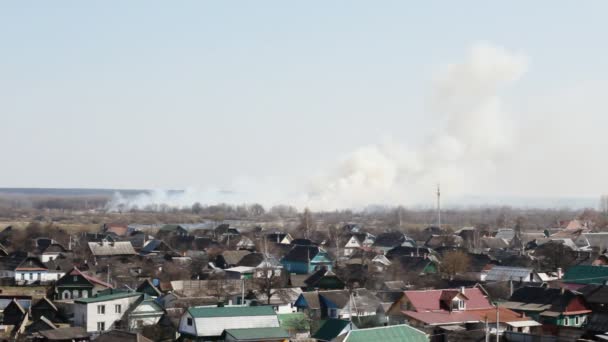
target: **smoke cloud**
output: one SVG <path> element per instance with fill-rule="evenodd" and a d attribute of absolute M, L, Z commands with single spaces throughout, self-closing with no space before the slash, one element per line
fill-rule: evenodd
<path fill-rule="evenodd" d="M 425 142 L 417 146 L 411 146 L 389 138 L 378 144 L 359 148 L 338 161 L 336 165 L 293 191 L 267 190 L 281 188 L 275 184 L 271 186 L 265 182 L 241 182 L 231 193 L 212 189 L 204 190 L 190 189 L 180 193 L 156 191 L 129 198 L 116 196 L 109 205 L 109 209 L 158 206 L 162 204 L 178 207 L 186 207 L 198 202 L 205 204 L 220 203 L 238 204 L 258 202 L 268 206 L 281 203 L 321 210 L 330 210 L 342 208 L 361 208 L 372 204 L 403 205 L 419 204 L 432 196 L 434 187 L 439 183 L 453 194 L 461 194 L 474 191 L 471 187 L 481 178 L 492 172 L 496 162 L 509 154 L 515 139 L 508 115 L 504 109 L 501 93 L 505 87 L 519 80 L 526 73 L 528 62 L 524 55 L 485 43 L 472 46 L 463 61 L 445 66 L 435 75 L 430 90 L 428 115 L 433 115 L 438 125 L 437 131 L 429 133 Z"/>

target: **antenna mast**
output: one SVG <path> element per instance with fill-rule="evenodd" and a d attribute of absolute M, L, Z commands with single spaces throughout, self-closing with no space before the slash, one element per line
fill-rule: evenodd
<path fill-rule="evenodd" d="M 437 193 L 436 191 L 437 199 L 437 220 L 438 228 L 441 228 L 441 204 L 440 200 L 441 200 L 440 184 L 437 184 Z"/>

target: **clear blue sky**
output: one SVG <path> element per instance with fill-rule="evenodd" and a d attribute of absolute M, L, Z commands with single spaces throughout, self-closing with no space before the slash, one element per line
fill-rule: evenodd
<path fill-rule="evenodd" d="M 330 169 L 341 158 L 360 147 L 378 143 L 387 137 L 406 145 L 421 143 L 437 123 L 427 112 L 429 84 L 440 66 L 463 59 L 471 45 L 482 40 L 527 55 L 530 62 L 529 72 L 504 94 L 517 122 L 526 119 L 530 108 L 545 108 L 550 99 L 581 84 L 588 85 L 570 105 L 586 104 L 585 113 L 571 113 L 580 122 L 573 126 L 567 118 L 555 130 L 529 135 L 528 148 L 547 141 L 569 141 L 563 152 L 546 157 L 541 149 L 512 165 L 501 166 L 518 176 L 487 191 L 493 194 L 554 196 L 592 195 L 603 192 L 606 163 L 589 165 L 604 157 L 597 155 L 608 143 L 598 125 L 605 125 L 605 81 L 608 77 L 606 41 L 608 1 L 420 1 L 321 1 L 4 1 L 0 3 L 0 126 L 2 130 L 0 187 L 32 187 L 170 188 L 224 186 L 240 178 L 305 184 L 311 175 Z M 546 165 L 585 164 L 561 173 Z M 538 172 L 516 171 L 523 162 Z M 551 110 L 536 121 L 553 121 Z M 484 189 L 470 189 L 470 194 L 484 193 Z M 559 172 L 548 181 L 543 175 Z"/>

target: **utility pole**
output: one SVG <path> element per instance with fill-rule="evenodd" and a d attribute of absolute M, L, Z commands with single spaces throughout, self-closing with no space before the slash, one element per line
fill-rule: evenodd
<path fill-rule="evenodd" d="M 496 307 L 496 342 L 500 342 L 499 327 L 499 306 L 497 302 Z"/>
<path fill-rule="evenodd" d="M 486 314 L 485 321 L 485 342 L 490 342 L 489 339 L 489 333 L 488 318 Z"/>
<path fill-rule="evenodd" d="M 441 204 L 440 200 L 441 200 L 440 184 L 438 184 L 437 187 L 437 193 L 436 191 L 437 199 L 437 220 L 438 228 L 442 229 L 441 228 Z"/>

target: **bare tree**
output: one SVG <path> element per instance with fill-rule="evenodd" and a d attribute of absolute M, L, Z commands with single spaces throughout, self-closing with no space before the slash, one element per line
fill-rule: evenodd
<path fill-rule="evenodd" d="M 465 253 L 461 251 L 451 251 L 446 253 L 441 260 L 440 268 L 442 273 L 446 276 L 451 279 L 456 275 L 460 273 L 464 272 L 469 268 L 470 264 L 470 260 L 469 256 Z"/>
<path fill-rule="evenodd" d="M 305 209 L 301 216 L 300 217 L 300 223 L 299 228 L 303 230 L 304 230 L 305 236 L 306 239 L 310 239 L 311 233 L 315 230 L 315 226 L 313 220 L 311 211 L 307 208 L 305 208 Z"/>
<path fill-rule="evenodd" d="M 604 214 L 604 215 L 608 215 L 608 195 L 602 195 L 600 198 L 599 208 L 600 212 Z"/>
<path fill-rule="evenodd" d="M 269 305 L 272 297 L 277 293 L 277 289 L 283 285 L 283 278 L 280 271 L 273 267 L 269 266 L 265 266 L 256 270 L 256 276 L 254 280 L 254 284 L 257 290 L 265 296 L 267 304 Z"/>

